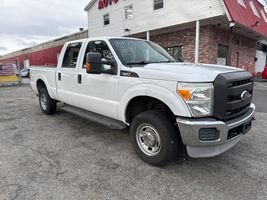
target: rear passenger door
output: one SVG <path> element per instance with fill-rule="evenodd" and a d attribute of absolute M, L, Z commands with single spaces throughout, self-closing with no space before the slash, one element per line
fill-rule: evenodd
<path fill-rule="evenodd" d="M 58 67 L 57 74 L 56 73 L 57 85 L 57 92 L 59 100 L 65 103 L 75 106 L 79 106 L 79 104 L 77 96 L 77 82 L 78 84 L 77 72 L 80 60 L 79 61 L 80 56 L 79 55 L 81 52 L 82 43 L 80 42 L 74 42 L 76 43 L 71 43 L 66 47 L 65 52 L 61 66 L 62 67 Z"/>

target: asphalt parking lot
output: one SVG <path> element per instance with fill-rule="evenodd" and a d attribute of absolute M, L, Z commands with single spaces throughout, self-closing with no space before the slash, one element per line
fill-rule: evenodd
<path fill-rule="evenodd" d="M 153 167 L 141 161 L 135 153 L 131 145 L 127 130 L 121 131 L 112 130 L 61 111 L 53 116 L 45 116 L 40 110 L 37 98 L 31 90 L 28 83 L 21 86 L 0 87 L 0 200 L 29 199 L 55 200 L 76 199 L 172 199 L 183 199 L 198 200 L 202 199 L 261 200 L 267 200 L 267 82 L 257 82 L 255 86 L 254 99 L 257 109 L 252 130 L 242 138 L 241 142 L 232 149 L 218 157 L 206 159 L 186 159 L 180 158 L 171 164 L 162 168 Z"/>

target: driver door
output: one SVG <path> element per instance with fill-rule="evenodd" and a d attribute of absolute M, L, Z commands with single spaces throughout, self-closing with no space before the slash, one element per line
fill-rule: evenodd
<path fill-rule="evenodd" d="M 85 67 L 86 61 L 86 57 L 87 53 L 100 53 L 103 61 L 114 60 L 113 55 L 109 47 L 105 41 L 90 41 L 87 45 L 86 51 L 84 55 L 83 67 L 79 70 L 79 74 L 81 77 L 81 81 L 79 85 L 78 83 L 79 99 L 80 107 L 86 110 L 100 114 L 106 116 L 113 118 L 117 118 L 118 94 L 118 85 L 119 79 L 117 66 L 106 65 L 102 65 L 102 74 L 87 74 Z"/>

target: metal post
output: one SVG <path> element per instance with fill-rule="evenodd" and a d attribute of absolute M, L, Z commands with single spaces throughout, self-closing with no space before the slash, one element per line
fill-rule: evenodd
<path fill-rule="evenodd" d="M 199 61 L 199 44 L 200 30 L 200 22 L 198 19 L 196 22 L 196 33 L 195 48 L 195 63 L 198 63 Z"/>
<path fill-rule="evenodd" d="M 15 61 L 18 72 L 19 80 L 19 84 L 23 83 L 22 82 L 22 80 L 21 73 L 19 64 L 19 60 L 17 57 L 16 61 Z"/>
<path fill-rule="evenodd" d="M 150 41 L 150 31 L 146 31 L 146 37 L 147 41 Z"/>

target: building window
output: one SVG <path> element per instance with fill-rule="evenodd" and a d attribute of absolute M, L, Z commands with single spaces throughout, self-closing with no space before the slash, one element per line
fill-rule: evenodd
<path fill-rule="evenodd" d="M 183 46 L 178 46 L 174 47 L 170 47 L 166 48 L 166 51 L 177 61 L 182 62 L 183 60 Z"/>
<path fill-rule="evenodd" d="M 262 8 L 261 13 L 265 22 L 267 23 L 267 17 L 265 12 Z"/>
<path fill-rule="evenodd" d="M 158 10 L 163 8 L 164 6 L 164 0 L 154 0 L 154 10 Z"/>
<path fill-rule="evenodd" d="M 134 17 L 133 12 L 133 6 L 131 5 L 127 6 L 125 8 L 125 19 L 132 19 Z"/>
<path fill-rule="evenodd" d="M 220 45 L 219 43 L 218 47 L 217 60 L 217 64 L 222 65 L 227 65 L 228 55 L 228 46 L 224 45 Z"/>
<path fill-rule="evenodd" d="M 110 19 L 109 14 L 107 14 L 103 16 L 104 22 L 104 24 L 105 26 L 110 24 Z"/>
<path fill-rule="evenodd" d="M 237 0 L 239 4 L 245 8 L 246 8 L 246 6 L 244 2 L 244 0 Z"/>
<path fill-rule="evenodd" d="M 252 10 L 255 15 L 260 18 L 259 14 L 252 0 L 249 0 L 249 3 Z"/>

